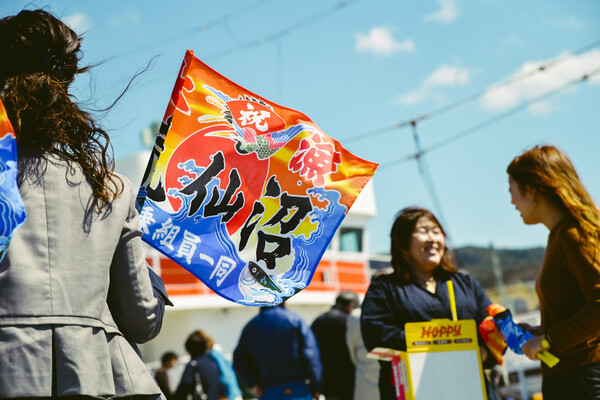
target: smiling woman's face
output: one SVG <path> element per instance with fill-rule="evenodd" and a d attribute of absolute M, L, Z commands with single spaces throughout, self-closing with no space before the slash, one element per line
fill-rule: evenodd
<path fill-rule="evenodd" d="M 445 247 L 445 237 L 439 225 L 429 217 L 423 216 L 417 222 L 413 231 L 409 251 L 413 267 L 423 272 L 429 272 L 436 268 L 441 262 L 444 255 Z"/>

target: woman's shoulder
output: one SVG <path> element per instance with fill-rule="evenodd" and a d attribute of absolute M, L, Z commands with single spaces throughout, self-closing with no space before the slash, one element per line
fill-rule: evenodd
<path fill-rule="evenodd" d="M 378 275 L 373 277 L 369 286 L 368 291 L 372 294 L 379 292 L 388 293 L 398 290 L 400 287 L 411 284 L 411 281 L 407 279 L 403 279 L 397 272 L 393 272 L 388 274 Z"/>
<path fill-rule="evenodd" d="M 581 234 L 577 223 L 575 219 L 569 216 L 567 216 L 561 220 L 554 226 L 550 232 L 549 237 L 549 242 L 552 242 L 552 239 L 576 243 L 581 240 Z"/>
<path fill-rule="evenodd" d="M 586 239 L 582 233 L 575 219 L 569 216 L 562 219 L 551 231 L 548 239 L 548 243 L 546 251 L 547 254 L 587 254 L 589 253 L 594 254 L 596 251 L 596 244 Z"/>
<path fill-rule="evenodd" d="M 110 180 L 111 184 L 115 186 L 117 190 L 117 193 L 121 192 L 126 193 L 132 192 L 134 189 L 130 179 L 125 175 L 116 172 L 112 172 L 111 177 L 112 179 Z"/>
<path fill-rule="evenodd" d="M 401 279 L 397 272 L 393 271 L 394 272 L 384 273 L 375 273 L 372 278 L 371 283 L 372 284 L 385 285 L 392 284 L 396 284 L 400 283 Z"/>
<path fill-rule="evenodd" d="M 600 258 L 597 240 L 588 238 L 581 232 L 580 228 L 574 219 L 569 217 L 559 223 L 551 233 L 546 251 L 547 254 L 553 254 L 566 257 L 565 261 L 570 259 L 574 264 L 580 264 L 580 262 L 584 262 L 592 264 L 600 264 Z"/>
<path fill-rule="evenodd" d="M 457 271 L 453 273 L 449 273 L 448 276 L 450 279 L 464 281 L 470 281 L 475 279 L 469 274 L 462 271 Z"/>
<path fill-rule="evenodd" d="M 199 356 L 195 358 L 190 361 L 190 365 L 192 369 L 196 368 L 202 370 L 206 372 L 213 372 L 217 371 L 218 373 L 219 368 L 218 364 L 214 358 L 207 352 L 206 354 Z"/>
<path fill-rule="evenodd" d="M 471 275 L 467 273 L 459 271 L 456 272 L 450 275 L 450 279 L 456 282 L 461 283 L 466 286 L 471 287 L 481 287 L 481 283 Z"/>

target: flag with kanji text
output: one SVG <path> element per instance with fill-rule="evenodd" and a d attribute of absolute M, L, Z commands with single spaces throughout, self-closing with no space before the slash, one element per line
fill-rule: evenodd
<path fill-rule="evenodd" d="M 377 165 L 354 156 L 321 130 L 305 114 L 278 105 L 241 87 L 205 65 L 188 50 L 179 73 L 138 194 L 140 225 L 145 241 L 189 271 L 219 295 L 234 302 L 247 305 L 276 305 L 308 286 L 318 264 L 336 230 L 362 189 L 375 172 Z"/>

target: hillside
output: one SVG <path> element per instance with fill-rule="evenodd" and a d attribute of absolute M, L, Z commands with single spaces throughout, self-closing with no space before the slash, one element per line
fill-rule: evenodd
<path fill-rule="evenodd" d="M 544 255 L 544 247 L 521 249 L 496 249 L 498 263 L 504 285 L 509 285 L 533 281 L 535 280 Z M 456 263 L 460 269 L 466 271 L 477 279 L 487 289 L 497 287 L 498 280 L 495 276 L 492 259 L 492 252 L 489 248 L 469 246 L 454 249 Z M 376 270 L 389 266 L 389 262 L 385 261 L 371 261 L 371 269 Z"/>
<path fill-rule="evenodd" d="M 538 309 L 538 303 L 534 287 L 534 283 L 544 255 L 544 248 L 517 249 L 497 249 L 493 252 L 488 248 L 469 246 L 455 249 L 455 261 L 461 271 L 472 274 L 484 287 L 492 302 L 503 304 L 509 308 L 515 313 L 522 313 Z M 378 257 L 378 260 L 371 260 L 371 270 L 378 270 L 389 266 L 389 261 L 384 261 L 385 257 Z M 504 285 L 500 291 L 498 281 L 493 266 L 493 257 L 494 252 Z"/>
<path fill-rule="evenodd" d="M 498 257 L 498 263 L 504 283 L 508 285 L 531 281 L 536 279 L 543 257 L 545 249 L 542 246 L 537 248 L 523 249 L 499 249 L 495 250 Z M 474 247 L 470 246 L 456 249 L 458 267 L 467 271 L 478 280 L 486 288 L 491 288 L 496 286 L 498 281 L 494 273 L 492 258 L 492 251 L 488 248 Z"/>

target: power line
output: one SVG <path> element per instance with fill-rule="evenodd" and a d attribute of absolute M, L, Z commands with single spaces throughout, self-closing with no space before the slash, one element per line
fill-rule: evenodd
<path fill-rule="evenodd" d="M 515 114 L 538 102 L 543 101 L 551 97 L 587 80 L 600 72 L 600 67 L 589 73 L 583 75 L 577 79 L 569 82 L 562 86 L 521 104 L 507 111 L 473 126 L 434 144 L 424 149 L 421 147 L 417 129 L 417 121 L 411 123 L 416 152 L 390 162 L 382 163 L 378 169 L 387 169 L 404 162 L 414 159 L 416 160 L 419 173 L 428 191 L 443 225 L 447 226 L 439 197 L 437 193 L 433 179 L 425 160 L 425 154 L 439 148 L 451 143 L 485 128 L 486 127 Z"/>
<path fill-rule="evenodd" d="M 445 218 L 439 197 L 437 193 L 433 179 L 425 160 L 425 154 L 481 130 L 490 125 L 515 114 L 538 102 L 543 101 L 589 79 L 600 72 L 600 67 L 588 73 L 583 75 L 577 79 L 569 82 L 562 86 L 521 104 L 507 111 L 473 126 L 434 144 L 424 149 L 421 147 L 417 129 L 417 121 L 411 122 L 413 137 L 415 144 L 416 152 L 393 161 L 380 164 L 379 170 L 386 169 L 391 167 L 410 160 L 415 159 L 417 163 L 418 170 L 429 194 L 443 226 L 449 226 L 444 222 Z M 448 234 L 448 238 L 450 241 L 450 235 Z"/>
<path fill-rule="evenodd" d="M 309 17 L 295 24 L 268 35 L 249 41 L 239 45 L 208 56 L 207 59 L 218 59 L 245 50 L 279 40 L 287 36 L 297 29 L 303 28 L 310 24 L 317 22 L 342 9 L 352 3 L 359 1 L 360 0 L 344 0 L 331 7 L 315 15 Z"/>
<path fill-rule="evenodd" d="M 512 108 L 507 111 L 455 134 L 424 149 L 422 149 L 418 135 L 417 128 L 417 122 L 431 116 L 426 114 L 421 119 L 417 118 L 409 121 L 397 124 L 396 125 L 404 126 L 408 125 L 412 126 L 413 137 L 415 144 L 416 152 L 393 161 L 381 164 L 380 169 L 386 169 L 399 164 L 413 159 L 416 160 L 419 172 L 436 210 L 441 219 L 443 224 L 447 226 L 444 222 L 445 218 L 439 197 L 437 193 L 433 179 L 425 160 L 425 154 L 439 148 L 479 131 L 497 122 L 507 118 L 525 109 L 531 105 L 545 100 L 589 79 L 600 72 L 600 67 L 591 72 L 583 75 L 577 79 L 570 82 L 554 90 L 543 94 Z M 466 102 L 483 95 L 488 90 L 485 90 L 461 100 L 441 109 L 444 112 L 463 104 Z M 538 69 L 530 72 L 527 77 L 531 76 L 548 68 L 556 65 L 564 60 L 562 56 L 543 65 L 544 69 Z M 503 81 L 504 85 L 517 81 L 516 79 Z M 525 78 L 522 76 L 518 76 L 518 81 Z M 599 42 L 597 42 L 593 45 L 597 46 Z M 496 87 L 499 85 L 495 85 L 491 87 Z"/>
<path fill-rule="evenodd" d="M 157 48 L 165 44 L 186 36 L 209 30 L 223 24 L 226 31 L 233 35 L 227 23 L 232 18 L 244 13 L 247 10 L 256 10 L 256 8 L 264 5 L 273 0 L 257 0 L 222 16 L 214 18 L 214 19 L 200 24 L 176 34 L 171 35 L 157 41 L 158 40 L 149 41 L 143 44 L 139 44 L 127 50 L 122 51 L 107 58 L 100 63 L 107 63 L 124 56 L 128 56 L 134 54 L 153 48 Z"/>
<path fill-rule="evenodd" d="M 420 115 L 414 118 L 396 123 L 386 127 L 379 128 L 344 139 L 344 143 L 349 143 L 365 139 L 370 139 L 375 136 L 395 130 L 410 127 L 413 123 L 417 123 L 429 119 L 447 112 L 469 103 L 482 97 L 491 90 L 493 90 L 520 82 L 533 76 L 547 71 L 552 68 L 573 57 L 600 46 L 600 39 L 568 53 L 565 53 L 541 65 L 536 68 L 519 75 L 510 77 L 504 80 L 489 86 L 479 91 L 429 112 Z"/>
<path fill-rule="evenodd" d="M 332 7 L 306 18 L 299 22 L 282 29 L 276 32 L 246 42 L 236 46 L 202 58 L 211 61 L 249 49 L 281 40 L 295 31 L 321 20 L 342 9 L 351 4 L 362 0 L 343 0 Z M 162 74 L 144 83 L 144 88 L 156 83 L 164 80 L 168 75 L 172 74 L 172 70 L 167 73 Z M 118 80 L 115 84 L 122 83 L 131 79 L 127 77 Z"/>
<path fill-rule="evenodd" d="M 554 90 L 545 93 L 539 96 L 522 103 L 500 114 L 479 123 L 473 126 L 459 132 L 424 149 L 397 159 L 381 164 L 379 169 L 386 169 L 413 159 L 417 159 L 424 154 L 445 146 L 466 136 L 470 135 L 519 112 L 524 110 L 531 105 L 545 100 L 589 79 L 590 78 L 600 73 L 600 67 L 594 70 L 581 76 Z"/>

